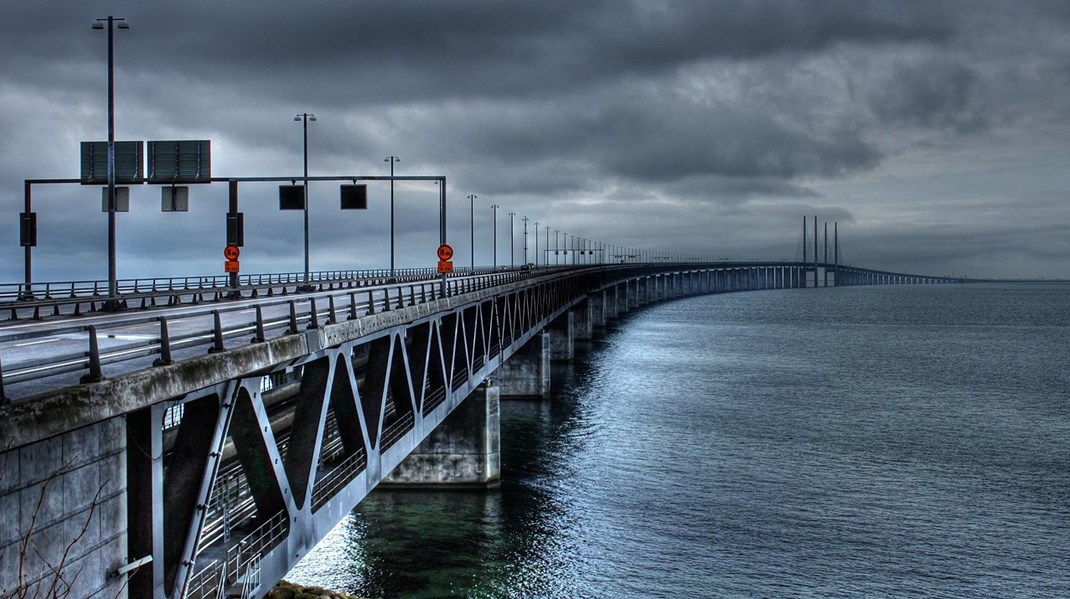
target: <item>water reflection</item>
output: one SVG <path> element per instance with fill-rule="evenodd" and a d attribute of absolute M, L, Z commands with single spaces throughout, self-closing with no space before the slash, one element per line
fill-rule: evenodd
<path fill-rule="evenodd" d="M 501 410 L 503 480 L 500 489 L 485 491 L 378 490 L 370 495 L 287 576 L 293 581 L 371 597 L 434 598 L 438 597 L 575 596 L 569 592 L 576 564 L 570 559 L 582 537 L 576 533 L 576 499 L 568 491 L 577 481 L 577 462 L 568 458 L 581 451 L 595 428 L 590 413 L 576 398 L 577 391 L 590 382 L 590 365 L 580 361 L 572 364 L 554 365 L 554 401 L 504 401 Z"/>

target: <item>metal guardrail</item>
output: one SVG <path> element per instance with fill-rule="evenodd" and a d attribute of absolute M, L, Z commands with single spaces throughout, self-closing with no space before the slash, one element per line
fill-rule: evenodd
<path fill-rule="evenodd" d="M 440 281 L 424 280 L 407 284 L 370 287 L 353 290 L 304 294 L 294 299 L 258 299 L 253 304 L 236 302 L 198 309 L 174 316 L 125 313 L 105 322 L 25 330 L 4 334 L 0 328 L 0 344 L 60 337 L 77 340 L 86 349 L 32 360 L 12 361 L 0 347 L 0 398 L 4 397 L 4 386 L 74 372 L 83 372 L 81 383 L 97 382 L 106 376 L 105 366 L 157 355 L 153 365 L 171 364 L 177 350 L 206 346 L 213 352 L 264 341 L 270 333 L 289 334 L 339 321 L 434 301 L 441 297 Z M 456 277 L 446 280 L 446 295 L 456 295 L 516 281 L 532 276 L 529 270 L 512 270 L 481 275 Z M 101 348 L 100 338 L 119 339 L 132 330 L 139 332 L 135 341 Z M 180 327 L 188 332 L 172 336 L 169 331 Z M 253 318 L 238 316 L 243 312 L 254 312 Z"/>
<path fill-rule="evenodd" d="M 34 282 L 29 289 L 25 283 L 12 283 L 0 284 L 0 304 L 22 301 L 106 297 L 109 283 L 104 280 L 78 280 L 74 281 L 54 281 Z M 231 290 L 229 275 L 204 275 L 196 276 L 121 279 L 117 282 L 119 295 L 169 294 L 179 292 Z M 434 275 L 437 269 L 429 268 L 397 269 L 392 273 L 387 269 L 320 271 L 310 273 L 310 283 L 334 282 L 358 279 L 384 279 Z M 240 275 L 238 281 L 240 289 L 271 285 L 300 284 L 304 282 L 303 272 Z"/>
<path fill-rule="evenodd" d="M 275 547 L 288 533 L 288 518 L 285 511 L 281 511 L 270 518 L 262 525 L 227 550 L 223 559 L 212 560 L 189 578 L 182 596 L 191 599 L 215 599 L 221 589 L 226 589 L 232 584 L 240 582 L 242 577 L 249 573 L 258 574 L 259 558 Z"/>

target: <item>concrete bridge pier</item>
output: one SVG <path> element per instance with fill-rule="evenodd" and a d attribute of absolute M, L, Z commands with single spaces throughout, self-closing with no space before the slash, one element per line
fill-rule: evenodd
<path fill-rule="evenodd" d="M 640 302 L 640 283 L 638 279 L 633 280 L 635 281 L 626 281 L 625 285 L 627 290 L 626 299 L 628 309 L 637 309 L 642 305 Z"/>
<path fill-rule="evenodd" d="M 605 291 L 606 307 L 606 320 L 619 318 L 620 295 L 619 285 L 615 285 Z"/>
<path fill-rule="evenodd" d="M 549 399 L 551 390 L 551 368 L 550 364 L 551 352 L 551 334 L 545 331 L 537 334 L 500 366 L 492 376 L 493 383 L 498 387 L 502 398 L 526 398 Z"/>
<path fill-rule="evenodd" d="M 594 324 L 593 303 L 589 298 L 578 303 L 571 311 L 573 314 L 573 336 L 574 340 L 591 340 L 594 336 Z"/>
<path fill-rule="evenodd" d="M 568 310 L 550 323 L 550 360 L 555 361 L 565 361 L 572 360 L 575 355 L 575 340 L 574 311 Z"/>
<path fill-rule="evenodd" d="M 588 301 L 591 306 L 592 327 L 600 329 L 605 328 L 607 323 L 608 302 L 607 301 L 607 292 L 602 290 L 588 296 Z"/>
<path fill-rule="evenodd" d="M 500 388 L 484 384 L 478 387 L 383 480 L 382 485 L 414 487 L 486 488 L 500 485 Z"/>

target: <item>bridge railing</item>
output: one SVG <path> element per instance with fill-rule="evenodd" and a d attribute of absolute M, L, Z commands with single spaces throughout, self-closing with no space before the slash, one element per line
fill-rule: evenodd
<path fill-rule="evenodd" d="M 0 397 L 5 397 L 5 386 L 73 373 L 83 373 L 76 382 L 87 383 L 104 379 L 106 366 L 155 358 L 135 366 L 157 366 L 170 364 L 179 357 L 189 357 L 196 348 L 207 348 L 211 353 L 251 343 L 263 342 L 271 335 L 294 333 L 332 323 L 435 301 L 442 297 L 441 280 L 421 280 L 409 284 L 372 286 L 354 290 L 304 294 L 295 298 L 260 299 L 255 302 L 219 302 L 214 306 L 200 307 L 175 315 L 154 315 L 150 313 L 122 313 L 96 323 L 24 329 L 0 334 Z M 446 281 L 445 295 L 457 295 L 517 281 L 532 276 L 533 270 L 509 270 L 480 275 L 456 276 Z M 70 351 L 51 351 L 39 358 L 13 360 L 4 356 L 3 345 L 29 345 L 46 340 L 61 340 Z"/>
<path fill-rule="evenodd" d="M 104 368 L 123 363 L 124 368 L 108 370 L 127 372 L 139 368 L 169 364 L 176 360 L 193 356 L 198 348 L 207 348 L 209 352 L 219 352 L 245 344 L 265 341 L 270 336 L 317 328 L 321 325 L 435 301 L 442 295 L 442 281 L 425 269 L 415 269 L 411 281 L 307 293 L 285 297 L 260 297 L 254 300 L 227 302 L 217 293 L 218 301 L 185 308 L 180 313 L 122 312 L 81 325 L 73 318 L 51 326 L 0 328 L 0 403 L 5 399 L 5 386 L 77 373 L 83 375 L 76 380 L 62 379 L 65 385 L 98 381 L 108 375 Z M 460 271 L 446 280 L 445 294 L 458 295 L 535 276 L 549 275 L 559 271 L 582 272 L 588 269 L 644 268 L 657 270 L 787 268 L 806 269 L 809 265 L 786 263 L 761 264 L 724 262 L 719 264 L 600 265 L 588 267 L 550 267 L 535 269 L 477 270 L 480 274 Z M 48 351 L 31 358 L 32 352 L 8 352 L 15 344 L 30 345 L 48 343 Z M 345 271 L 367 275 L 386 271 Z M 271 280 L 279 281 L 291 275 L 280 275 Z M 321 273 L 324 281 L 329 273 Z"/>
<path fill-rule="evenodd" d="M 288 295 L 292 293 L 306 293 L 301 288 L 304 282 L 302 273 L 243 274 L 238 287 L 232 287 L 225 276 L 202 276 L 123 280 L 116 298 L 124 308 L 136 309 L 138 300 L 141 308 L 152 308 L 163 302 L 170 306 L 182 303 L 200 303 L 225 297 L 229 299 L 254 298 L 263 295 Z M 79 316 L 86 312 L 96 312 L 109 298 L 103 281 L 64 281 L 33 284 L 33 295 L 26 293 L 24 284 L 0 285 L 0 322 L 29 318 L 37 320 L 50 316 L 72 315 Z M 310 284 L 318 291 L 332 291 L 338 289 L 439 280 L 442 276 L 434 269 L 398 269 L 392 274 L 386 269 L 326 271 L 310 274 Z M 518 269 L 495 269 L 487 267 L 457 268 L 448 278 L 471 276 Z"/>
<path fill-rule="evenodd" d="M 21 301 L 105 297 L 108 292 L 108 282 L 104 280 L 75 280 L 71 281 L 52 281 L 34 282 L 30 287 L 23 283 L 0 283 L 0 304 Z M 146 277 L 117 280 L 117 290 L 120 296 L 128 295 L 161 294 L 180 292 L 207 291 L 231 289 L 230 275 L 201 275 L 197 276 L 163 277 Z M 361 279 L 378 279 L 424 277 L 436 274 L 436 269 L 432 268 L 395 269 L 393 273 L 388 269 L 337 270 L 310 272 L 309 277 L 310 283 L 325 283 Z M 300 272 L 285 273 L 269 273 L 240 275 L 238 281 L 239 288 L 250 288 L 272 285 L 299 284 L 304 283 L 304 274 Z"/>

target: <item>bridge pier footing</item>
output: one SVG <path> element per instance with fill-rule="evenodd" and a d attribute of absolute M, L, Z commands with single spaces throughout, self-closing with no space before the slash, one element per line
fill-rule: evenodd
<path fill-rule="evenodd" d="M 498 387 L 484 384 L 477 388 L 414 450 L 382 481 L 381 486 L 420 488 L 428 487 L 477 488 L 494 487 L 500 485 L 500 391 Z"/>

